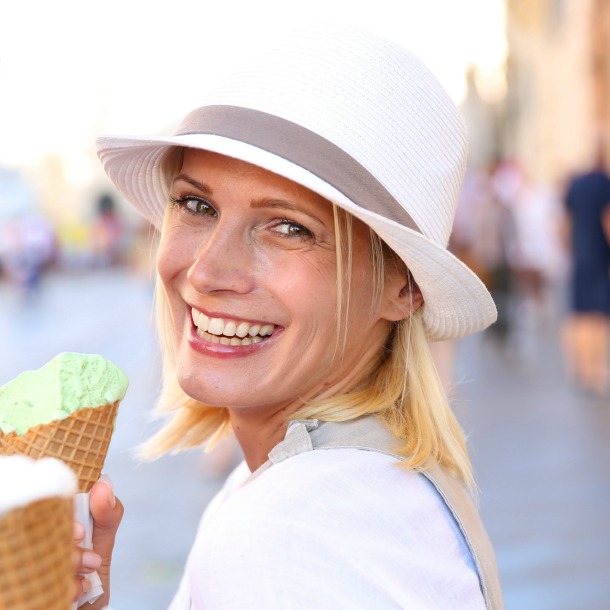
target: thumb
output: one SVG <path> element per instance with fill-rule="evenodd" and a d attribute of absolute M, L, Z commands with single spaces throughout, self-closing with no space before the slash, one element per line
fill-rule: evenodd
<path fill-rule="evenodd" d="M 89 500 L 91 513 L 94 523 L 92 540 L 94 551 L 100 555 L 104 566 L 109 566 L 115 541 L 116 534 L 122 518 L 124 510 L 122 504 L 115 496 L 110 478 L 103 474 L 99 481 L 94 484 L 90 491 L 90 496 Z"/>

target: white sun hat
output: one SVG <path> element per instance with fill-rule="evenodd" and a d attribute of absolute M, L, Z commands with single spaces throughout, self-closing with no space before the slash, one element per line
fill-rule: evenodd
<path fill-rule="evenodd" d="M 297 31 L 285 42 L 222 80 L 180 124 L 173 135 L 166 137 L 134 137 L 104 136 L 97 139 L 98 154 L 108 175 L 122 194 L 159 229 L 168 203 L 168 189 L 162 166 L 164 158 L 176 147 L 188 147 L 216 152 L 255 164 L 305 186 L 343 208 L 371 227 L 404 261 L 424 295 L 424 323 L 430 340 L 456 339 L 484 329 L 496 319 L 496 308 L 488 291 L 476 275 L 447 249 L 467 158 L 467 135 L 460 112 L 431 71 L 415 56 L 400 45 L 359 28 L 318 25 Z"/>

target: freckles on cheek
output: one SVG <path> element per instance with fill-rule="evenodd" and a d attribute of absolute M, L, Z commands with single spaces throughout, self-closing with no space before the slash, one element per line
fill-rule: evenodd
<path fill-rule="evenodd" d="M 313 260 L 305 259 L 302 266 L 301 275 L 308 278 L 310 283 L 320 286 L 336 286 L 337 271 L 335 258 L 332 256 Z"/>
<path fill-rule="evenodd" d="M 298 270 L 293 268 L 292 273 L 287 274 L 285 288 L 287 293 L 291 295 L 291 303 L 298 315 L 302 316 L 301 320 L 304 325 L 312 325 L 308 332 L 310 336 L 301 338 L 304 342 L 315 341 L 318 332 L 327 332 L 327 326 L 334 328 L 336 311 L 337 293 L 336 275 L 335 268 L 329 269 L 329 265 L 323 263 L 313 264 L 308 262 Z"/>
<path fill-rule="evenodd" d="M 327 273 L 319 267 L 309 267 L 299 271 L 294 269 L 289 273 L 285 274 L 283 282 L 283 291 L 293 295 L 300 295 L 301 309 L 304 311 L 312 307 L 324 306 L 333 307 L 332 303 L 336 300 L 336 293 L 337 289 L 335 275 Z"/>

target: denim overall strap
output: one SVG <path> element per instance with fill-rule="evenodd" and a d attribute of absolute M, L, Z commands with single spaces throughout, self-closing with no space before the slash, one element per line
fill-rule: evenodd
<path fill-rule="evenodd" d="M 250 476 L 250 480 L 254 479 L 274 464 L 306 451 L 348 448 L 379 452 L 403 460 L 396 452 L 397 441 L 376 416 L 365 416 L 353 420 L 339 423 L 310 420 L 294 421 L 290 423 L 285 439 L 276 446 L 269 454 L 269 460 Z M 477 571 L 480 585 L 488 610 L 500 610 L 504 608 L 494 551 L 473 501 L 462 485 L 455 479 L 438 466 L 417 470 L 430 481 L 449 509 L 461 531 L 473 558 Z"/>

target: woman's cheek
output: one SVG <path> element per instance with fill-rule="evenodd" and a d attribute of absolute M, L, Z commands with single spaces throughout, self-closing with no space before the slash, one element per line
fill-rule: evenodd
<path fill-rule="evenodd" d="M 167 284 L 187 263 L 185 260 L 185 255 L 188 251 L 187 247 L 183 240 L 178 239 L 172 234 L 167 234 L 162 238 L 157 255 L 157 270 L 163 282 Z"/>
<path fill-rule="evenodd" d="M 166 251 L 161 247 L 158 252 L 157 259 L 157 271 L 163 283 L 165 284 L 171 276 L 174 265 L 172 265 L 170 258 L 167 256 Z"/>

